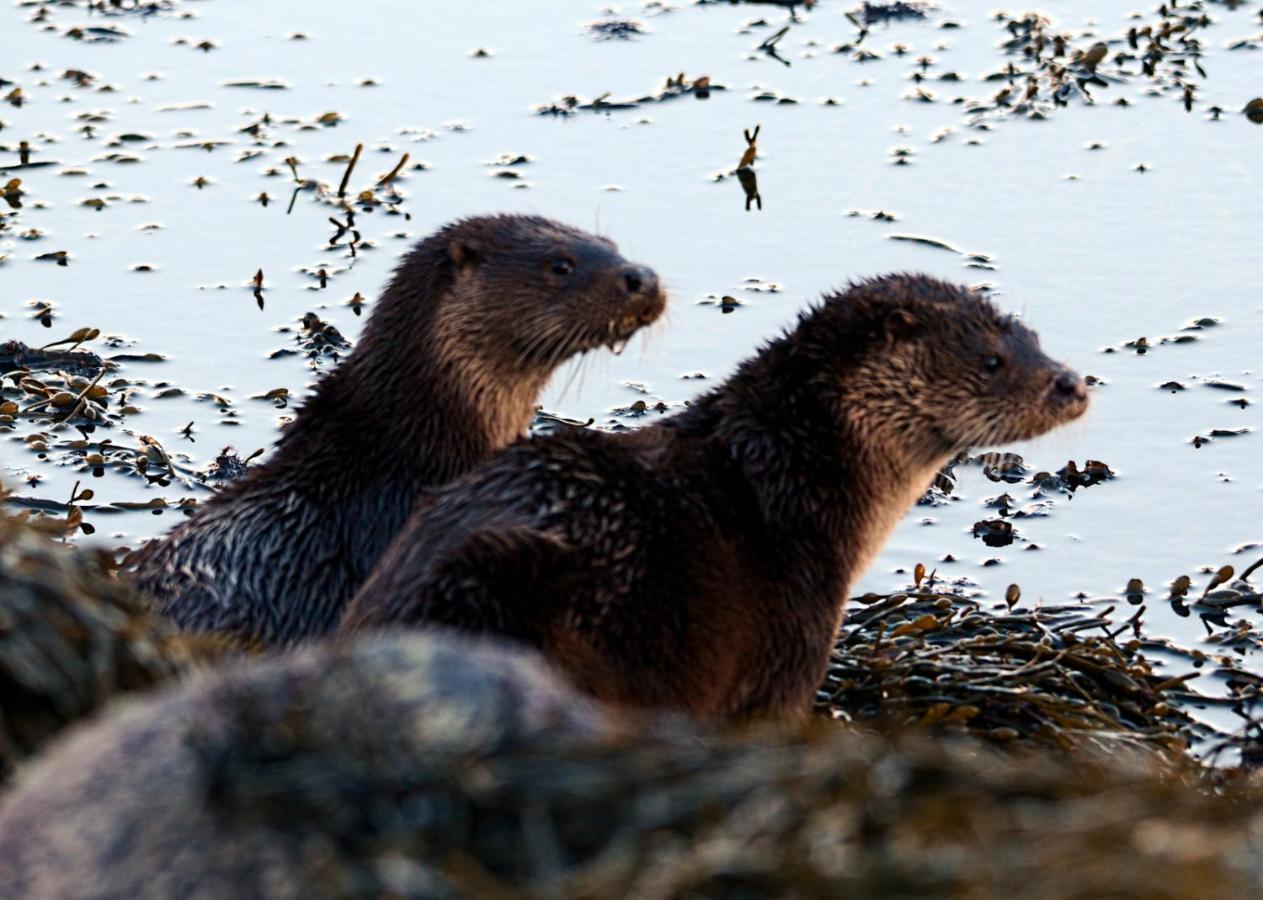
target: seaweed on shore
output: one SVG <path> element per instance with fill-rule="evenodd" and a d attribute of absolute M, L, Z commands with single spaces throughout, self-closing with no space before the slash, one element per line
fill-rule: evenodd
<path fill-rule="evenodd" d="M 1013 742 L 1070 750 L 1089 745 L 1110 748 L 1126 746 L 1177 755 L 1214 733 L 1183 710 L 1174 695 L 1188 678 L 1161 674 L 1143 654 L 1137 620 L 1118 623 L 1087 605 L 1067 605 L 1017 610 L 1021 590 L 1010 587 L 1006 612 L 988 612 L 979 601 L 924 585 L 919 589 L 882 597 L 869 596 L 852 605 L 818 696 L 818 710 L 828 716 L 886 730 L 922 726 L 968 734 L 999 743 Z"/>
<path fill-rule="evenodd" d="M 105 362 L 96 354 L 89 351 L 73 349 L 54 349 L 52 345 L 41 348 L 31 347 L 19 341 L 11 340 L 0 343 L 0 375 L 19 369 L 30 371 L 38 371 L 54 369 L 77 374 L 94 374 L 103 368 Z"/>

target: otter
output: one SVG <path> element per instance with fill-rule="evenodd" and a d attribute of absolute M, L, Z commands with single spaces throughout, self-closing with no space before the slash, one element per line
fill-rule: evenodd
<path fill-rule="evenodd" d="M 129 567 L 138 584 L 181 629 L 228 634 L 272 648 L 328 633 L 338 624 L 346 603 L 406 519 L 420 490 L 455 478 L 522 434 L 530 424 L 538 394 L 554 370 L 568 358 L 603 346 L 618 347 L 664 311 L 665 297 L 653 270 L 625 261 L 611 241 L 537 216 L 499 215 L 458 220 L 425 239 L 402 260 L 352 353 L 323 381 L 283 434 L 271 459 L 213 498 L 169 535 L 142 548 Z"/>
<path fill-rule="evenodd" d="M 728 380 L 680 413 L 632 433 L 573 430 L 518 443 L 455 483 L 432 492 L 417 509 L 348 608 L 343 633 L 409 623 L 508 636 L 539 649 L 589 693 L 605 701 L 711 716 L 806 713 L 821 681 L 849 588 L 944 463 L 965 447 L 1032 438 L 1083 414 L 1089 399 L 1083 379 L 1042 352 L 1035 333 L 975 292 L 923 276 L 899 274 L 853 284 L 801 316 L 795 328 L 763 347 Z"/>

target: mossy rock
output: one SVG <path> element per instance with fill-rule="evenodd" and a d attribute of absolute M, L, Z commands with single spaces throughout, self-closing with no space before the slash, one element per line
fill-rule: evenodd
<path fill-rule="evenodd" d="M 69 724 L 90 715 L 117 694 L 146 688 L 166 681 L 190 667 L 201 652 L 157 621 L 149 612 L 147 603 L 135 592 L 109 574 L 108 557 L 64 544 L 22 518 L 0 514 L 0 783 L 8 778 L 15 766 Z"/>
<path fill-rule="evenodd" d="M 64 897 L 91 890 L 103 896 L 412 897 L 480 896 L 637 897 L 995 896 L 1112 897 L 1258 896 L 1263 887 L 1257 842 L 1263 802 L 1249 786 L 1207 785 L 1204 772 L 1143 752 L 1003 750 L 968 737 L 874 734 L 818 719 L 808 727 L 720 732 L 659 717 L 634 722 L 577 694 L 529 653 L 433 633 L 367 638 L 305 649 L 284 657 L 229 666 L 122 709 L 70 737 L 26 770 L 0 808 L 0 896 Z"/>

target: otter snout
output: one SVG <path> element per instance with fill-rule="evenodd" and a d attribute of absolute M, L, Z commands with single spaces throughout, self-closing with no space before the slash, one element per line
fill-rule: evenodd
<path fill-rule="evenodd" d="M 1084 379 L 1076 373 L 1067 369 L 1060 369 L 1054 373 L 1049 388 L 1049 399 L 1065 412 L 1071 418 L 1078 416 L 1088 407 L 1088 391 Z"/>
<path fill-rule="evenodd" d="M 665 308 L 665 295 L 661 288 L 657 274 L 650 268 L 630 263 L 619 270 L 618 276 L 627 294 L 628 315 L 634 317 L 639 324 L 646 325 L 655 321 Z"/>
<path fill-rule="evenodd" d="M 624 267 L 620 273 L 629 295 L 634 296 L 643 293 L 655 293 L 658 289 L 658 281 L 656 273 L 647 267 L 632 264 Z"/>

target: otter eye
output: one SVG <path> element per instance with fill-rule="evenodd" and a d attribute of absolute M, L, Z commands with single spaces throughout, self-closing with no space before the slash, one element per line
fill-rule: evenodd
<path fill-rule="evenodd" d="M 991 355 L 984 358 L 983 363 L 984 370 L 989 374 L 995 374 L 1002 366 L 1004 361 L 1003 358 L 997 355 Z"/>
<path fill-rule="evenodd" d="M 568 260 L 560 258 L 552 261 L 550 268 L 553 273 L 558 276 L 563 277 L 569 276 L 574 270 L 574 265 Z"/>

